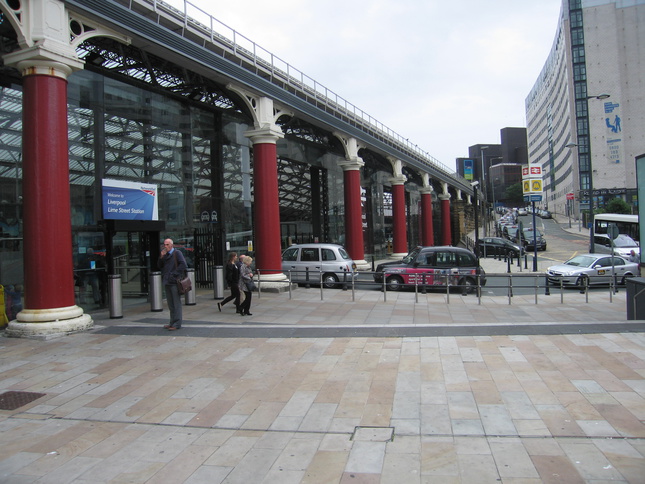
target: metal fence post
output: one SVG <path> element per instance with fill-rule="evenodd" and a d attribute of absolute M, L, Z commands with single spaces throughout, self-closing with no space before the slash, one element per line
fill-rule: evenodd
<path fill-rule="evenodd" d="M 214 295 L 214 299 L 224 299 L 224 270 L 223 266 L 213 266 L 213 281 Z"/>
<path fill-rule="evenodd" d="M 108 277 L 108 286 L 109 308 L 110 318 L 114 319 L 123 318 L 122 291 L 122 278 L 121 274 L 110 274 Z"/>
<path fill-rule="evenodd" d="M 163 300 L 162 287 L 163 289 L 162 281 L 161 272 L 152 272 L 150 276 L 150 296 L 151 312 L 161 312 L 163 309 Z"/>
<path fill-rule="evenodd" d="M 185 305 L 196 305 L 196 296 L 195 269 L 193 268 L 189 268 L 186 270 L 188 278 L 190 278 L 191 282 L 192 289 L 184 294 Z"/>

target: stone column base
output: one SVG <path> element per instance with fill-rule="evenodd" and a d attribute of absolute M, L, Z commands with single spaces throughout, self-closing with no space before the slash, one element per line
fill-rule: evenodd
<path fill-rule="evenodd" d="M 357 271 L 361 272 L 362 271 L 371 271 L 371 264 L 369 263 L 365 260 L 354 260 L 354 264 L 355 263 L 357 267 Z"/>
<path fill-rule="evenodd" d="M 83 309 L 77 306 L 70 306 L 70 307 L 36 310 L 32 310 L 26 309 L 18 313 L 17 319 L 10 322 L 5 331 L 5 337 L 11 337 L 37 339 L 48 339 L 72 333 L 85 331 L 93 327 L 93 321 L 90 315 L 84 314 Z"/>
<path fill-rule="evenodd" d="M 260 274 L 259 279 L 260 287 L 262 292 L 276 292 L 274 293 L 287 292 L 289 289 L 289 284 L 288 277 L 283 273 L 275 273 L 271 274 Z M 297 288 L 297 284 L 292 284 L 291 289 Z"/>

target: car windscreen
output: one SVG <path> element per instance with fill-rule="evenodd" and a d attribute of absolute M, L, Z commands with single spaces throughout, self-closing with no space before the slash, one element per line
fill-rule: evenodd
<path fill-rule="evenodd" d="M 344 248 L 339 248 L 339 253 L 343 259 L 348 260 L 350 260 L 351 259 L 349 255 Z"/>
<path fill-rule="evenodd" d="M 292 262 L 297 260 L 298 250 L 298 248 L 288 248 L 283 252 L 282 256 L 282 260 Z"/>
<path fill-rule="evenodd" d="M 632 238 L 628 236 L 620 233 L 616 239 L 614 239 L 614 246 L 617 247 L 638 247 L 638 244 Z"/>
<path fill-rule="evenodd" d="M 590 267 L 592 263 L 596 260 L 594 257 L 586 256 L 577 256 L 565 262 L 565 265 L 568 265 L 582 267 Z"/>
<path fill-rule="evenodd" d="M 402 261 L 405 264 L 409 264 L 413 262 L 416 258 L 420 251 L 420 248 L 416 248 L 403 258 Z"/>

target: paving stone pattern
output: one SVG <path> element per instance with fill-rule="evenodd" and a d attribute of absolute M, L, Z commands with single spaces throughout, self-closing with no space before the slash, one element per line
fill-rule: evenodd
<path fill-rule="evenodd" d="M 319 289 L 299 289 L 292 294 L 265 294 L 253 300 L 253 317 L 243 318 L 226 306 L 220 314 L 210 294 L 198 294 L 197 305 L 184 308 L 185 322 L 180 332 L 168 332 L 161 327 L 168 312 L 150 313 L 147 307 L 126 308 L 124 319 L 112 320 L 105 314 L 95 313 L 96 329 L 46 341 L 0 338 L 0 393 L 15 391 L 42 393 L 46 395 L 15 410 L 0 410 L 0 483 L 434 483 L 645 482 L 645 333 L 626 327 L 624 293 L 609 303 L 606 294 L 594 293 L 589 304 L 572 301 L 561 305 L 557 296 L 536 307 L 531 297 L 516 299 L 510 307 L 504 298 L 483 298 L 481 306 L 473 296 L 452 295 L 449 306 L 442 295 L 431 294 L 416 303 L 414 293 L 393 294 L 385 303 L 381 292 L 366 293 L 353 302 L 351 292 L 333 291 L 321 302 Z M 440 324 L 457 329 L 479 321 L 504 326 L 508 334 L 421 336 L 352 336 L 359 328 L 408 325 L 420 328 Z M 262 330 L 288 326 L 319 326 L 322 336 L 306 338 L 235 336 L 236 329 L 255 328 Z M 567 324 L 591 322 L 606 326 L 606 332 L 569 332 Z M 535 325 L 534 334 L 513 334 L 518 323 Z M 324 331 L 341 328 L 342 336 L 324 336 Z M 221 328 L 229 328 L 224 338 L 216 336 Z"/>

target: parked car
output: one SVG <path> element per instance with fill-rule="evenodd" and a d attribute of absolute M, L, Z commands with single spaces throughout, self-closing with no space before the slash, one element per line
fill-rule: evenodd
<path fill-rule="evenodd" d="M 528 212 L 526 208 L 519 208 L 517 213 L 519 217 L 520 216 L 524 216 L 528 215 Z"/>
<path fill-rule="evenodd" d="M 379 264 L 374 274 L 375 283 L 383 283 L 384 276 L 387 289 L 395 291 L 400 290 L 407 285 L 424 285 L 428 287 L 444 286 L 448 284 L 456 286 L 462 286 L 466 292 L 472 292 L 479 282 L 482 286 L 486 283 L 485 272 L 478 264 L 474 253 L 467 249 L 450 246 L 422 247 L 418 246 L 401 260 Z"/>
<path fill-rule="evenodd" d="M 539 216 L 544 219 L 551 219 L 552 217 L 552 215 L 550 211 L 546 210 L 542 210 L 539 212 Z"/>
<path fill-rule="evenodd" d="M 510 241 L 514 241 L 517 232 L 520 226 L 516 225 L 505 225 L 502 231 L 502 236 Z"/>
<path fill-rule="evenodd" d="M 337 244 L 319 243 L 293 245 L 283 251 L 282 256 L 282 271 L 286 273 L 291 272 L 291 281 L 301 283 L 310 283 L 315 284 L 321 281 L 324 287 L 328 288 L 339 287 L 343 281 L 357 277 L 356 265 L 342 245 Z"/>
<path fill-rule="evenodd" d="M 479 257 L 498 256 L 506 256 L 511 255 L 516 258 L 520 256 L 522 252 L 521 246 L 501 237 L 483 237 L 478 240 L 475 248 L 475 252 Z"/>
<path fill-rule="evenodd" d="M 625 234 L 620 234 L 613 240 L 614 250 L 614 255 L 618 255 L 628 260 L 631 254 L 633 249 L 636 255 L 640 255 L 640 248 L 638 242 L 634 241 L 631 237 Z M 594 234 L 594 245 L 593 249 L 595 253 L 612 254 L 612 241 L 608 234 Z"/>
<path fill-rule="evenodd" d="M 537 250 L 546 250 L 547 246 L 547 242 L 543 235 L 538 229 L 534 229 L 531 227 L 527 228 L 524 228 L 522 233 L 518 232 L 516 233 L 515 240 L 516 243 L 523 246 L 525 250 L 534 250 L 536 244 L 537 246 Z"/>
<path fill-rule="evenodd" d="M 639 272 L 639 264 L 626 261 L 624 258 L 616 256 L 609 256 L 605 254 L 590 253 L 586 254 L 578 255 L 561 264 L 548 267 L 546 275 L 549 282 L 556 285 L 560 285 L 561 281 L 563 286 L 574 286 L 583 287 L 586 285 L 609 284 L 612 278 L 612 264 L 614 269 L 617 283 L 624 284 L 627 278 L 637 276 Z"/>

